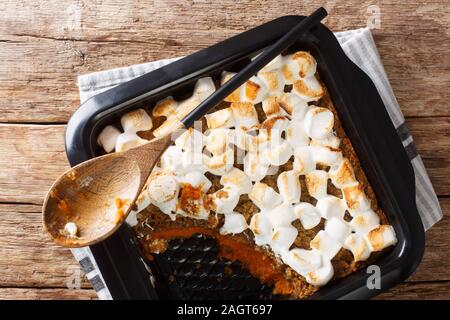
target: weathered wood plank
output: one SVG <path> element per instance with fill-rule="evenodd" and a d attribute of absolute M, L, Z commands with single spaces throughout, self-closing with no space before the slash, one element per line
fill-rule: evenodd
<path fill-rule="evenodd" d="M 75 287 L 79 284 L 83 287 L 90 287 L 90 286 L 78 263 L 67 249 L 56 246 L 44 232 L 42 228 L 41 215 L 41 207 L 36 205 L 22 205 L 0 204 L 0 271 L 0 287 L 71 287 Z"/>
<path fill-rule="evenodd" d="M 446 300 L 450 299 L 450 281 L 445 281 L 443 282 L 429 282 L 409 283 L 405 283 L 397 286 L 393 288 L 387 292 L 380 295 L 375 298 L 377 300 Z"/>
<path fill-rule="evenodd" d="M 92 300 L 97 299 L 96 292 L 92 289 L 80 289 L 76 290 L 55 288 L 50 289 L 38 288 L 0 288 L 0 300 Z"/>
<path fill-rule="evenodd" d="M 253 1 L 187 2 L 171 1 L 134 2 L 124 6 L 121 1 L 115 0 L 97 2 L 65 1 L 37 2 L 27 1 L 2 3 L 2 14 L 0 18 L 0 58 L 3 62 L 0 69 L 0 122 L 65 122 L 78 105 L 76 75 L 98 70 L 187 54 L 279 16 L 290 14 L 301 14 L 310 11 L 318 5 L 312 2 L 303 3 L 293 7 L 291 1 L 268 1 L 263 4 Z M 450 115 L 450 109 L 443 107 L 450 97 L 448 85 L 450 43 L 447 28 L 450 14 L 447 6 L 440 0 L 423 3 L 391 3 L 383 0 L 378 4 L 381 11 L 381 29 L 373 31 L 388 75 L 403 111 L 408 116 Z M 366 26 L 368 7 L 373 1 L 331 1 L 325 5 L 331 14 L 326 22 L 334 31 Z"/>

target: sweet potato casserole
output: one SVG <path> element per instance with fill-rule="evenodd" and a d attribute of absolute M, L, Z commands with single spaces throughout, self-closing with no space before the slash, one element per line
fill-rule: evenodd
<path fill-rule="evenodd" d="M 144 253 L 148 258 L 165 250 L 169 240 L 203 234 L 217 240 L 221 258 L 239 261 L 249 272 L 263 283 L 272 286 L 275 294 L 295 298 L 305 298 L 332 280 L 346 276 L 372 260 L 397 241 L 394 230 L 388 223 L 362 170 L 352 145 L 343 129 L 326 88 L 319 78 L 316 61 L 309 52 L 299 51 L 275 59 L 228 97 L 193 128 L 173 133 L 174 141 L 154 169 L 127 222 L 134 227 Z M 199 79 L 190 98 L 178 102 L 170 96 L 145 110 L 137 109 L 122 116 L 120 124 L 106 126 L 98 138 L 98 142 L 106 152 L 122 151 L 144 143 L 148 140 L 174 131 L 180 120 L 219 86 L 234 76 L 232 72 L 224 72 L 219 82 L 208 77 Z"/>

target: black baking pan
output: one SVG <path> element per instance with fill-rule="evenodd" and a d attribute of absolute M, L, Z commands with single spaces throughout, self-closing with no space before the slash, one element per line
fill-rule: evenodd
<path fill-rule="evenodd" d="M 424 231 L 415 203 L 415 179 L 413 169 L 401 142 L 378 93 L 370 78 L 347 58 L 331 31 L 319 24 L 298 40 L 294 48 L 310 51 L 318 63 L 318 71 L 329 92 L 343 126 L 355 149 L 361 164 L 382 208 L 396 232 L 398 242 L 394 248 L 375 262 L 381 271 L 381 289 L 370 289 L 366 284 L 370 274 L 362 269 L 346 277 L 328 284 L 310 298 L 315 299 L 367 299 L 405 280 L 418 266 L 424 252 Z M 154 262 L 145 262 L 139 252 L 137 241 L 130 227 L 124 224 L 118 232 L 103 242 L 90 247 L 113 299 L 210 298 L 232 298 L 267 299 L 274 298 L 267 287 L 260 284 L 235 262 L 214 259 L 215 245 L 212 239 L 196 236 L 186 240 L 174 240 L 165 254 L 158 255 Z M 188 96 L 198 78 L 210 76 L 217 80 L 223 70 L 236 71 L 243 67 L 255 55 L 282 36 L 304 17 L 286 15 L 212 46 L 90 98 L 72 116 L 66 129 L 66 154 L 72 166 L 101 154 L 96 138 L 105 125 L 118 121 L 121 115 L 131 110 L 142 107 L 151 107 L 157 101 L 170 95 L 179 98 Z M 232 268 L 234 277 L 215 285 L 210 279 L 217 279 L 225 267 Z M 201 262 L 201 275 L 195 274 L 192 269 L 193 262 Z"/>

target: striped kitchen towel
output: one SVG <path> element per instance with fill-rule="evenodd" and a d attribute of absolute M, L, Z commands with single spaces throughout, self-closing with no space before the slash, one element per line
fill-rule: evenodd
<path fill-rule="evenodd" d="M 335 33 L 344 51 L 351 60 L 369 75 L 376 87 L 380 95 L 410 159 L 415 172 L 416 192 L 416 204 L 423 223 L 424 229 L 427 230 L 442 218 L 442 212 L 438 200 L 421 159 L 417 152 L 414 142 L 405 124 L 405 120 L 391 87 L 380 58 L 373 38 L 369 28 Z M 81 103 L 89 98 L 116 85 L 125 82 L 161 67 L 180 58 L 173 58 L 120 68 L 83 75 L 78 77 L 78 83 Z M 98 269 L 94 258 L 89 248 L 71 249 L 75 257 L 80 263 L 88 278 L 92 283 L 100 299 L 111 299 L 111 295 Z"/>

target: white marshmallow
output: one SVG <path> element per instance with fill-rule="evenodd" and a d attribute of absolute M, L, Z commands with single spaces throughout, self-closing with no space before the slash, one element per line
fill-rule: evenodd
<path fill-rule="evenodd" d="M 281 68 L 283 64 L 283 57 L 280 55 L 278 55 L 271 61 L 260 70 L 267 71 L 271 71 L 276 70 Z M 253 60 L 257 58 L 260 54 L 251 59 Z"/>
<path fill-rule="evenodd" d="M 305 277 L 308 273 L 316 270 L 320 268 L 322 264 L 322 257 L 318 251 L 295 248 L 289 251 L 289 254 L 285 262 L 295 271 L 301 275 Z"/>
<path fill-rule="evenodd" d="M 329 166 L 331 166 L 342 161 L 342 153 L 339 149 L 335 149 L 328 147 L 324 147 L 318 146 L 316 147 L 312 147 L 313 157 L 314 161 L 317 163 Z"/>
<path fill-rule="evenodd" d="M 205 167 L 208 171 L 215 175 L 221 176 L 225 174 L 233 167 L 234 161 L 234 150 L 230 147 L 227 151 L 222 154 L 210 156 L 204 155 L 203 160 Z"/>
<path fill-rule="evenodd" d="M 183 169 L 183 160 L 182 162 L 183 153 L 181 149 L 177 146 L 169 146 L 166 150 L 161 157 L 161 167 L 163 170 L 167 170 L 172 172 L 176 172 L 178 175 Z"/>
<path fill-rule="evenodd" d="M 255 238 L 255 243 L 260 246 L 263 245 L 268 244 L 270 241 L 271 232 L 272 228 L 270 222 L 266 216 L 261 213 L 257 213 L 252 216 L 249 227 L 253 233 Z"/>
<path fill-rule="evenodd" d="M 380 251 L 385 248 L 393 245 L 397 243 L 397 239 L 393 227 L 389 225 L 381 225 L 376 228 L 372 230 L 367 234 L 366 239 L 368 241 L 371 251 Z"/>
<path fill-rule="evenodd" d="M 280 173 L 277 179 L 277 185 L 280 193 L 286 203 L 296 203 L 300 201 L 301 191 L 301 187 L 299 179 L 298 173 L 294 171 L 287 171 Z"/>
<path fill-rule="evenodd" d="M 348 236 L 346 240 L 345 239 L 344 247 L 352 252 L 354 259 L 355 262 L 359 261 L 363 261 L 368 259 L 371 253 L 371 251 L 368 243 L 364 236 L 363 236 L 358 233 L 353 233 Z"/>
<path fill-rule="evenodd" d="M 163 213 L 169 214 L 175 211 L 176 209 L 178 199 L 179 187 L 177 182 L 174 176 L 170 174 L 157 174 L 153 177 L 150 177 L 150 182 L 148 183 L 147 190 L 148 196 L 152 203 L 160 209 Z"/>
<path fill-rule="evenodd" d="M 337 218 L 341 219 L 344 217 L 345 213 L 345 208 L 342 202 L 342 200 L 336 197 L 331 195 L 327 195 L 327 196 L 319 198 L 316 205 L 316 209 L 318 210 L 322 217 L 326 219 L 330 219 L 334 217 Z"/>
<path fill-rule="evenodd" d="M 334 239 L 340 243 L 343 244 L 345 240 L 351 232 L 351 229 L 347 222 L 342 219 L 334 217 L 331 218 L 327 220 L 326 219 L 324 231 L 328 234 Z"/>
<path fill-rule="evenodd" d="M 111 125 L 108 125 L 102 130 L 97 139 L 97 143 L 108 153 L 112 152 L 115 148 L 117 140 L 121 133 L 117 128 Z"/>
<path fill-rule="evenodd" d="M 353 230 L 358 233 L 362 235 L 365 235 L 370 231 L 377 227 L 380 223 L 380 219 L 379 217 L 373 210 L 369 209 L 369 210 L 355 216 L 354 217 L 349 223 Z"/>
<path fill-rule="evenodd" d="M 251 181 L 250 179 L 244 172 L 237 168 L 233 167 L 229 172 L 221 177 L 220 182 L 223 186 L 231 186 L 238 189 L 241 195 L 242 194 L 247 194 L 251 192 L 253 186 Z"/>
<path fill-rule="evenodd" d="M 235 187 L 228 186 L 219 190 L 212 195 L 212 200 L 215 206 L 214 212 L 224 214 L 232 212 L 234 208 L 235 208 L 239 201 L 240 196 L 239 189 Z"/>
<path fill-rule="evenodd" d="M 310 142 L 310 146 L 314 147 L 315 146 L 329 147 L 331 148 L 338 149 L 340 145 L 340 140 L 337 136 L 332 133 L 329 133 L 328 135 L 321 139 L 312 139 Z"/>
<path fill-rule="evenodd" d="M 328 136 L 332 132 L 334 124 L 334 116 L 332 112 L 328 109 L 320 107 L 311 107 L 306 113 L 304 120 L 304 128 L 309 137 L 316 139 L 322 139 Z"/>
<path fill-rule="evenodd" d="M 334 274 L 334 270 L 332 265 L 330 261 L 324 261 L 322 267 L 314 271 L 309 272 L 306 277 L 306 281 L 311 284 L 317 286 L 322 286 L 326 284 L 333 278 Z"/>
<path fill-rule="evenodd" d="M 267 163 L 268 159 L 261 155 L 257 153 L 248 152 L 244 158 L 244 171 L 247 175 L 252 181 L 259 181 L 263 179 L 267 175 L 269 168 L 269 163 Z"/>
<path fill-rule="evenodd" d="M 278 227 L 291 226 L 291 224 L 296 218 L 293 207 L 289 204 L 283 203 L 274 208 L 270 209 L 261 208 L 262 212 L 266 215 L 270 222 L 273 227 Z"/>
<path fill-rule="evenodd" d="M 313 155 L 312 150 L 310 147 L 306 146 L 307 147 L 297 147 L 294 152 L 294 157 L 293 170 L 297 171 L 300 174 L 307 174 L 312 172 L 316 169 L 316 165 L 313 159 Z"/>
<path fill-rule="evenodd" d="M 147 113 L 144 109 L 138 109 L 132 111 L 125 114 L 121 117 L 121 123 L 122 127 L 125 132 L 133 132 L 146 131 L 152 129 L 153 126 L 151 117 Z"/>
<path fill-rule="evenodd" d="M 281 254 L 285 251 L 288 251 L 294 242 L 297 237 L 298 233 L 297 229 L 292 226 L 284 226 L 282 227 L 275 227 L 271 236 L 271 248 L 277 253 Z"/>
<path fill-rule="evenodd" d="M 201 153 L 203 149 L 203 147 L 205 143 L 205 138 L 202 132 L 199 131 L 193 128 L 189 128 L 183 132 L 176 138 L 175 143 L 176 146 L 183 150 L 187 150 L 192 151 L 196 153 Z"/>
<path fill-rule="evenodd" d="M 290 145 L 287 141 L 283 140 L 281 143 L 277 144 L 271 143 L 271 147 L 267 150 L 267 159 L 271 165 L 275 166 L 279 166 L 284 164 L 288 162 L 291 157 L 292 157 L 293 153 L 292 147 Z"/>
<path fill-rule="evenodd" d="M 262 210 L 266 209 L 267 210 L 274 208 L 282 203 L 282 198 L 274 189 L 263 183 L 258 182 L 255 183 L 249 196 L 249 197 L 253 202 L 256 206 Z"/>
<path fill-rule="evenodd" d="M 309 145 L 310 140 L 304 129 L 303 123 L 299 122 L 291 121 L 291 122 L 288 127 L 286 132 L 286 136 L 287 140 L 294 150 L 300 147 L 304 147 Z"/>
<path fill-rule="evenodd" d="M 310 247 L 320 252 L 321 255 L 327 260 L 331 260 L 338 253 L 342 246 L 326 232 L 322 230 L 318 232 L 318 233 L 310 243 Z"/>
<path fill-rule="evenodd" d="M 311 196 L 317 199 L 319 199 L 326 196 L 327 194 L 327 188 L 328 174 L 326 171 L 320 170 L 315 170 L 310 172 L 305 175 L 305 180 L 308 191 Z"/>
<path fill-rule="evenodd" d="M 321 217 L 319 213 L 313 205 L 309 203 L 305 202 L 301 202 L 294 207 L 294 212 L 297 218 L 299 218 L 302 225 L 305 230 L 307 230 L 311 229 L 315 227 L 320 223 L 321 219 Z"/>
<path fill-rule="evenodd" d="M 126 151 L 141 145 L 147 143 L 148 141 L 139 137 L 136 133 L 129 132 L 125 132 L 121 134 L 120 134 L 117 139 L 115 148 L 116 152 L 119 152 Z"/>
<path fill-rule="evenodd" d="M 234 141 L 234 130 L 228 129 L 216 129 L 210 131 L 206 138 L 206 149 L 214 155 L 219 155 L 229 151 L 231 149 L 231 145 Z"/>
<path fill-rule="evenodd" d="M 247 230 L 248 226 L 243 215 L 235 212 L 233 212 L 225 215 L 225 221 L 223 225 L 220 229 L 220 233 L 223 234 L 237 234 L 243 232 L 246 228 Z"/>
<path fill-rule="evenodd" d="M 187 173 L 187 174 L 183 176 L 178 178 L 179 183 L 184 184 L 189 184 L 194 187 L 201 187 L 202 191 L 202 192 L 206 193 L 208 191 L 212 184 L 210 180 L 204 175 L 200 172 L 196 171 L 192 171 Z"/>
<path fill-rule="evenodd" d="M 307 102 L 296 95 L 290 92 L 288 93 L 282 93 L 277 99 L 278 102 L 283 109 L 290 115 L 293 120 L 298 121 L 302 121 L 305 115 L 308 108 Z"/>

